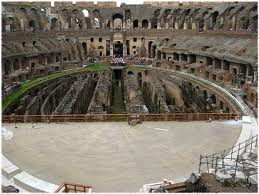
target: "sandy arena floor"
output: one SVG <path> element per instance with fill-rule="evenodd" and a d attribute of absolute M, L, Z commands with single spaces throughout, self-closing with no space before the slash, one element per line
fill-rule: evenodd
<path fill-rule="evenodd" d="M 65 181 L 79 183 L 93 186 L 94 192 L 134 192 L 139 191 L 143 184 L 158 182 L 165 178 L 169 180 L 173 180 L 184 177 L 188 178 L 192 171 L 197 171 L 200 154 L 208 154 L 221 151 L 234 145 L 238 138 L 241 130 L 241 121 L 234 121 L 214 122 L 211 123 L 205 122 L 146 122 L 133 128 L 125 122 L 108 123 L 88 123 L 36 124 L 34 129 L 31 124 L 18 124 L 18 128 L 14 129 L 14 124 L 4 124 L 2 125 L 14 133 L 12 140 L 4 140 L 2 137 L 2 150 L 4 155 L 11 161 L 20 168 L 38 178 L 57 184 Z"/>

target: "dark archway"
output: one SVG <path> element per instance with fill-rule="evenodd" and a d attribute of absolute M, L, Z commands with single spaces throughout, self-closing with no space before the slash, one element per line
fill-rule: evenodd
<path fill-rule="evenodd" d="M 140 88 L 142 85 L 142 74 L 139 72 L 137 76 L 138 80 L 138 84 Z"/>
<path fill-rule="evenodd" d="M 117 41 L 114 45 L 114 56 L 117 57 L 123 57 L 123 44 L 119 41 Z"/>
<path fill-rule="evenodd" d="M 51 21 L 51 30 L 56 30 L 57 28 L 57 18 L 52 18 Z"/>
<path fill-rule="evenodd" d="M 147 29 L 148 27 L 148 22 L 145 18 L 142 22 L 142 28 Z"/>
<path fill-rule="evenodd" d="M 29 25 L 30 31 L 34 32 L 36 29 L 35 21 L 34 20 L 30 20 L 29 23 Z"/>
<path fill-rule="evenodd" d="M 84 50 L 84 54 L 87 55 L 87 44 L 88 43 L 84 42 L 83 41 L 82 46 Z"/>
<path fill-rule="evenodd" d="M 133 23 L 133 28 L 138 28 L 139 27 L 138 22 L 138 20 L 134 20 Z"/>

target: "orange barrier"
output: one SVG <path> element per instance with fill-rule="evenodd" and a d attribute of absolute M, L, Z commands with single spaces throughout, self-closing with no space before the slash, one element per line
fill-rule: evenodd
<path fill-rule="evenodd" d="M 62 183 L 60 187 L 55 191 L 55 193 L 64 192 L 66 193 L 71 192 L 75 193 L 78 192 L 90 192 L 92 191 L 92 187 L 90 186 L 78 184 L 72 183 L 63 182 L 65 183 Z"/>
<path fill-rule="evenodd" d="M 128 118 L 133 116 L 131 115 L 138 115 L 136 114 L 76 114 L 72 115 L 2 115 L 2 122 L 17 123 L 22 122 L 26 123 L 33 122 L 86 122 L 84 121 L 91 122 L 109 122 L 124 121 L 128 121 Z M 210 120 L 208 119 L 215 120 L 228 120 L 239 119 L 241 115 L 234 113 L 174 113 L 170 114 L 137 114 L 139 115 L 141 121 L 189 121 Z"/>

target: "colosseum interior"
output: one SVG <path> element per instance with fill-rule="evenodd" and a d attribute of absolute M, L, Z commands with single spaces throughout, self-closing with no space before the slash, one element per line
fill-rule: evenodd
<path fill-rule="evenodd" d="M 123 4 L 117 5 L 116 1 L 92 2 L 88 1 L 68 2 L 41 2 L 25 1 L 23 2 L 2 2 L 2 161 L 2 186 L 22 192 L 58 192 L 62 188 L 64 192 L 71 190 L 89 192 L 139 192 L 175 192 L 180 191 L 193 192 L 188 185 L 194 176 L 200 181 L 204 178 L 201 172 L 203 158 L 207 159 L 208 174 L 213 174 L 216 178 L 224 181 L 238 177 L 237 172 L 243 173 L 244 178 L 249 186 L 245 187 L 250 192 L 255 191 L 253 186 L 257 184 L 257 160 L 246 170 L 236 169 L 240 161 L 242 145 L 244 141 L 243 159 L 247 155 L 246 162 L 257 149 L 257 116 L 258 104 L 257 85 L 258 81 L 257 60 L 257 31 L 258 15 L 257 2 L 207 2 L 145 1 L 141 4 Z M 232 166 L 232 157 L 237 151 L 235 173 L 226 173 L 226 165 Z M 248 192 L 234 185 L 232 192 Z M 220 163 L 221 175 L 213 168 L 217 159 L 216 166 Z M 221 153 L 219 158 L 214 154 L 210 164 L 208 158 L 211 153 Z M 232 148 L 231 161 L 227 152 L 227 148 Z M 223 188 L 213 192 L 229 192 Z M 205 191 L 197 186 L 196 191 Z M 164 177 L 173 182 L 163 181 Z M 179 146 L 182 140 L 183 148 Z"/>

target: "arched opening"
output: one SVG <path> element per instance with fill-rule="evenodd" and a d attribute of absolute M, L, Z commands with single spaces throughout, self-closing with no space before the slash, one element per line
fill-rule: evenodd
<path fill-rule="evenodd" d="M 96 29 L 100 29 L 100 23 L 98 18 L 94 18 L 95 23 L 95 27 Z"/>
<path fill-rule="evenodd" d="M 138 84 L 140 88 L 142 85 L 142 74 L 139 72 L 137 76 L 138 80 Z"/>
<path fill-rule="evenodd" d="M 114 56 L 117 57 L 122 57 L 123 55 L 123 44 L 119 41 L 117 41 L 114 45 Z"/>
<path fill-rule="evenodd" d="M 211 98 L 212 104 L 216 104 L 216 99 L 215 95 L 211 95 L 210 100 Z"/>
<path fill-rule="evenodd" d="M 24 13 L 26 13 L 26 9 L 24 8 L 20 8 L 20 11 Z"/>
<path fill-rule="evenodd" d="M 218 11 L 216 11 L 211 14 L 212 16 L 212 28 L 213 30 L 216 23 L 218 15 Z"/>
<path fill-rule="evenodd" d="M 181 54 L 181 58 L 183 62 L 184 60 L 186 63 L 187 59 L 187 55 L 185 54 Z"/>
<path fill-rule="evenodd" d="M 76 18 L 75 17 L 75 21 L 77 29 L 82 29 L 82 21 L 80 19 Z"/>
<path fill-rule="evenodd" d="M 30 31 L 35 32 L 36 28 L 35 21 L 34 20 L 30 20 L 29 23 L 29 25 Z"/>
<path fill-rule="evenodd" d="M 5 32 L 6 31 L 6 27 L 7 23 L 5 19 L 2 19 L 2 32 Z"/>
<path fill-rule="evenodd" d="M 84 17 L 89 17 L 89 11 L 85 9 L 83 10 L 82 10 Z"/>
<path fill-rule="evenodd" d="M 85 42 L 83 42 L 82 45 L 84 52 L 85 55 L 87 55 L 87 43 Z"/>
<path fill-rule="evenodd" d="M 133 23 L 133 28 L 138 28 L 139 27 L 138 22 L 138 20 L 134 20 Z"/>
<path fill-rule="evenodd" d="M 148 57 L 151 58 L 151 50 L 153 41 L 150 41 L 148 44 L 148 55 L 149 53 Z"/>
<path fill-rule="evenodd" d="M 213 65 L 213 59 L 209 57 L 207 57 L 207 66 Z"/>
<path fill-rule="evenodd" d="M 104 52 L 103 54 L 104 50 L 104 47 L 103 46 L 99 46 L 98 48 L 98 52 L 99 56 L 103 56 Z"/>
<path fill-rule="evenodd" d="M 157 29 L 157 18 L 152 18 L 151 21 L 151 28 L 153 29 Z"/>
<path fill-rule="evenodd" d="M 31 8 L 31 12 L 34 14 L 38 13 L 36 12 L 38 11 L 34 8 Z"/>
<path fill-rule="evenodd" d="M 117 29 L 121 29 L 123 24 L 122 25 L 122 20 L 120 18 L 116 18 L 115 20 L 114 18 L 114 28 Z"/>
<path fill-rule="evenodd" d="M 134 55 L 138 54 L 137 53 L 136 46 L 133 46 L 132 49 L 133 56 Z"/>
<path fill-rule="evenodd" d="M 11 33 L 14 29 L 13 22 L 14 24 L 13 18 L 12 17 L 8 17 L 8 21 L 10 28 Z"/>
<path fill-rule="evenodd" d="M 179 54 L 177 53 L 173 53 L 173 60 L 179 61 Z"/>
<path fill-rule="evenodd" d="M 206 101 L 208 99 L 208 95 L 206 90 L 203 90 L 203 99 Z"/>
<path fill-rule="evenodd" d="M 148 22 L 145 18 L 142 22 L 142 28 L 147 29 L 148 27 Z"/>
<path fill-rule="evenodd" d="M 123 15 L 122 15 L 118 13 L 115 14 L 115 16 L 114 14 L 112 18 L 113 22 L 113 27 L 119 29 L 121 29 L 123 26 L 123 21 L 122 23 L 123 19 Z"/>
<path fill-rule="evenodd" d="M 75 10 L 72 10 L 72 14 L 76 15 L 80 13 L 79 12 L 77 9 L 73 9 Z"/>
<path fill-rule="evenodd" d="M 161 51 L 159 51 L 161 50 L 157 51 L 157 59 L 160 60 L 161 60 Z"/>
<path fill-rule="evenodd" d="M 51 30 L 56 30 L 57 28 L 57 18 L 52 18 L 51 21 Z"/>
<path fill-rule="evenodd" d="M 131 71 L 129 71 L 128 70 L 127 75 L 133 75 L 135 74 Z"/>
<path fill-rule="evenodd" d="M 219 102 L 219 107 L 222 111 L 224 107 L 222 106 L 224 106 L 222 101 Z"/>

